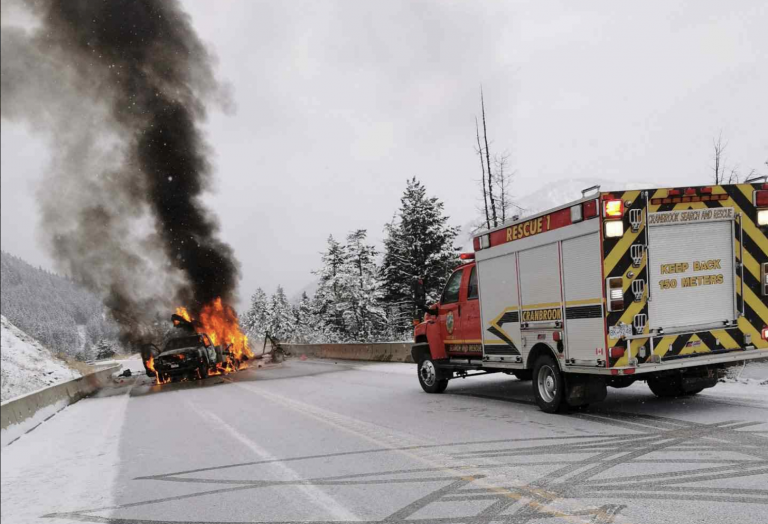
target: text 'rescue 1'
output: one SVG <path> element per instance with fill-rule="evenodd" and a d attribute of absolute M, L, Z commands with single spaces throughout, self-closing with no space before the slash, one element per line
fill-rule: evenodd
<path fill-rule="evenodd" d="M 492 232 L 490 242 L 491 246 L 495 246 L 533 236 L 560 228 L 571 224 L 570 209 L 566 208 L 543 216 L 513 224 L 503 229 Z"/>

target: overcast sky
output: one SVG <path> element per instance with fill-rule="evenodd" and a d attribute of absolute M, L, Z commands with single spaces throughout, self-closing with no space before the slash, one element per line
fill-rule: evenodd
<path fill-rule="evenodd" d="M 185 2 L 197 30 L 219 59 L 218 76 L 231 85 L 236 109 L 233 114 L 212 113 L 205 130 L 214 152 L 218 187 L 208 200 L 220 216 L 223 238 L 234 246 L 244 271 L 240 297 L 246 299 L 258 285 L 270 292 L 281 283 L 291 296 L 312 280 L 329 233 L 341 239 L 351 230 L 365 227 L 376 244 L 383 238 L 382 226 L 393 217 L 407 178 L 416 176 L 444 203 L 454 225 L 464 225 L 476 216 L 479 168 L 474 149 L 474 118 L 479 112 L 479 85 L 484 87 L 492 152 L 508 152 L 517 175 L 513 189 L 518 197 L 563 179 L 597 177 L 616 181 L 646 181 L 668 185 L 709 182 L 712 139 L 722 131 L 729 164 L 745 173 L 753 168 L 768 174 L 768 3 L 764 1 L 525 2 L 477 1 L 293 1 Z M 36 264 L 54 267 L 38 243 L 34 192 L 47 161 L 46 143 L 19 125 L 2 122 L 2 249 Z"/>

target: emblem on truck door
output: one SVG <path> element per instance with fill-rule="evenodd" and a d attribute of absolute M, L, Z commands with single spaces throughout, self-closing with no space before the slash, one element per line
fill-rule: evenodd
<path fill-rule="evenodd" d="M 454 329 L 454 318 L 453 313 L 452 311 L 447 314 L 446 321 L 446 327 L 448 334 L 452 334 Z"/>

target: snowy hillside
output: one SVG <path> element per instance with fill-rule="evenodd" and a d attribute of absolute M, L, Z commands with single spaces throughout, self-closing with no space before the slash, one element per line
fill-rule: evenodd
<path fill-rule="evenodd" d="M 37 341 L 16 327 L 3 316 L 0 316 L 2 324 L 1 334 L 0 357 L 2 364 L 0 372 L 0 397 L 3 401 L 64 381 L 79 377 L 81 373 L 68 367 L 65 362 L 55 357 Z"/>

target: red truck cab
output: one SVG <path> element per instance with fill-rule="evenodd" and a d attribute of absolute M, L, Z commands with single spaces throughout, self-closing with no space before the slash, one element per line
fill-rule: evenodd
<path fill-rule="evenodd" d="M 426 349 L 433 360 L 455 358 L 482 359 L 481 323 L 476 263 L 472 261 L 457 268 L 448 279 L 439 302 L 431 306 L 432 314 L 426 313 L 424 320 L 415 327 L 415 342 L 427 345 Z"/>

